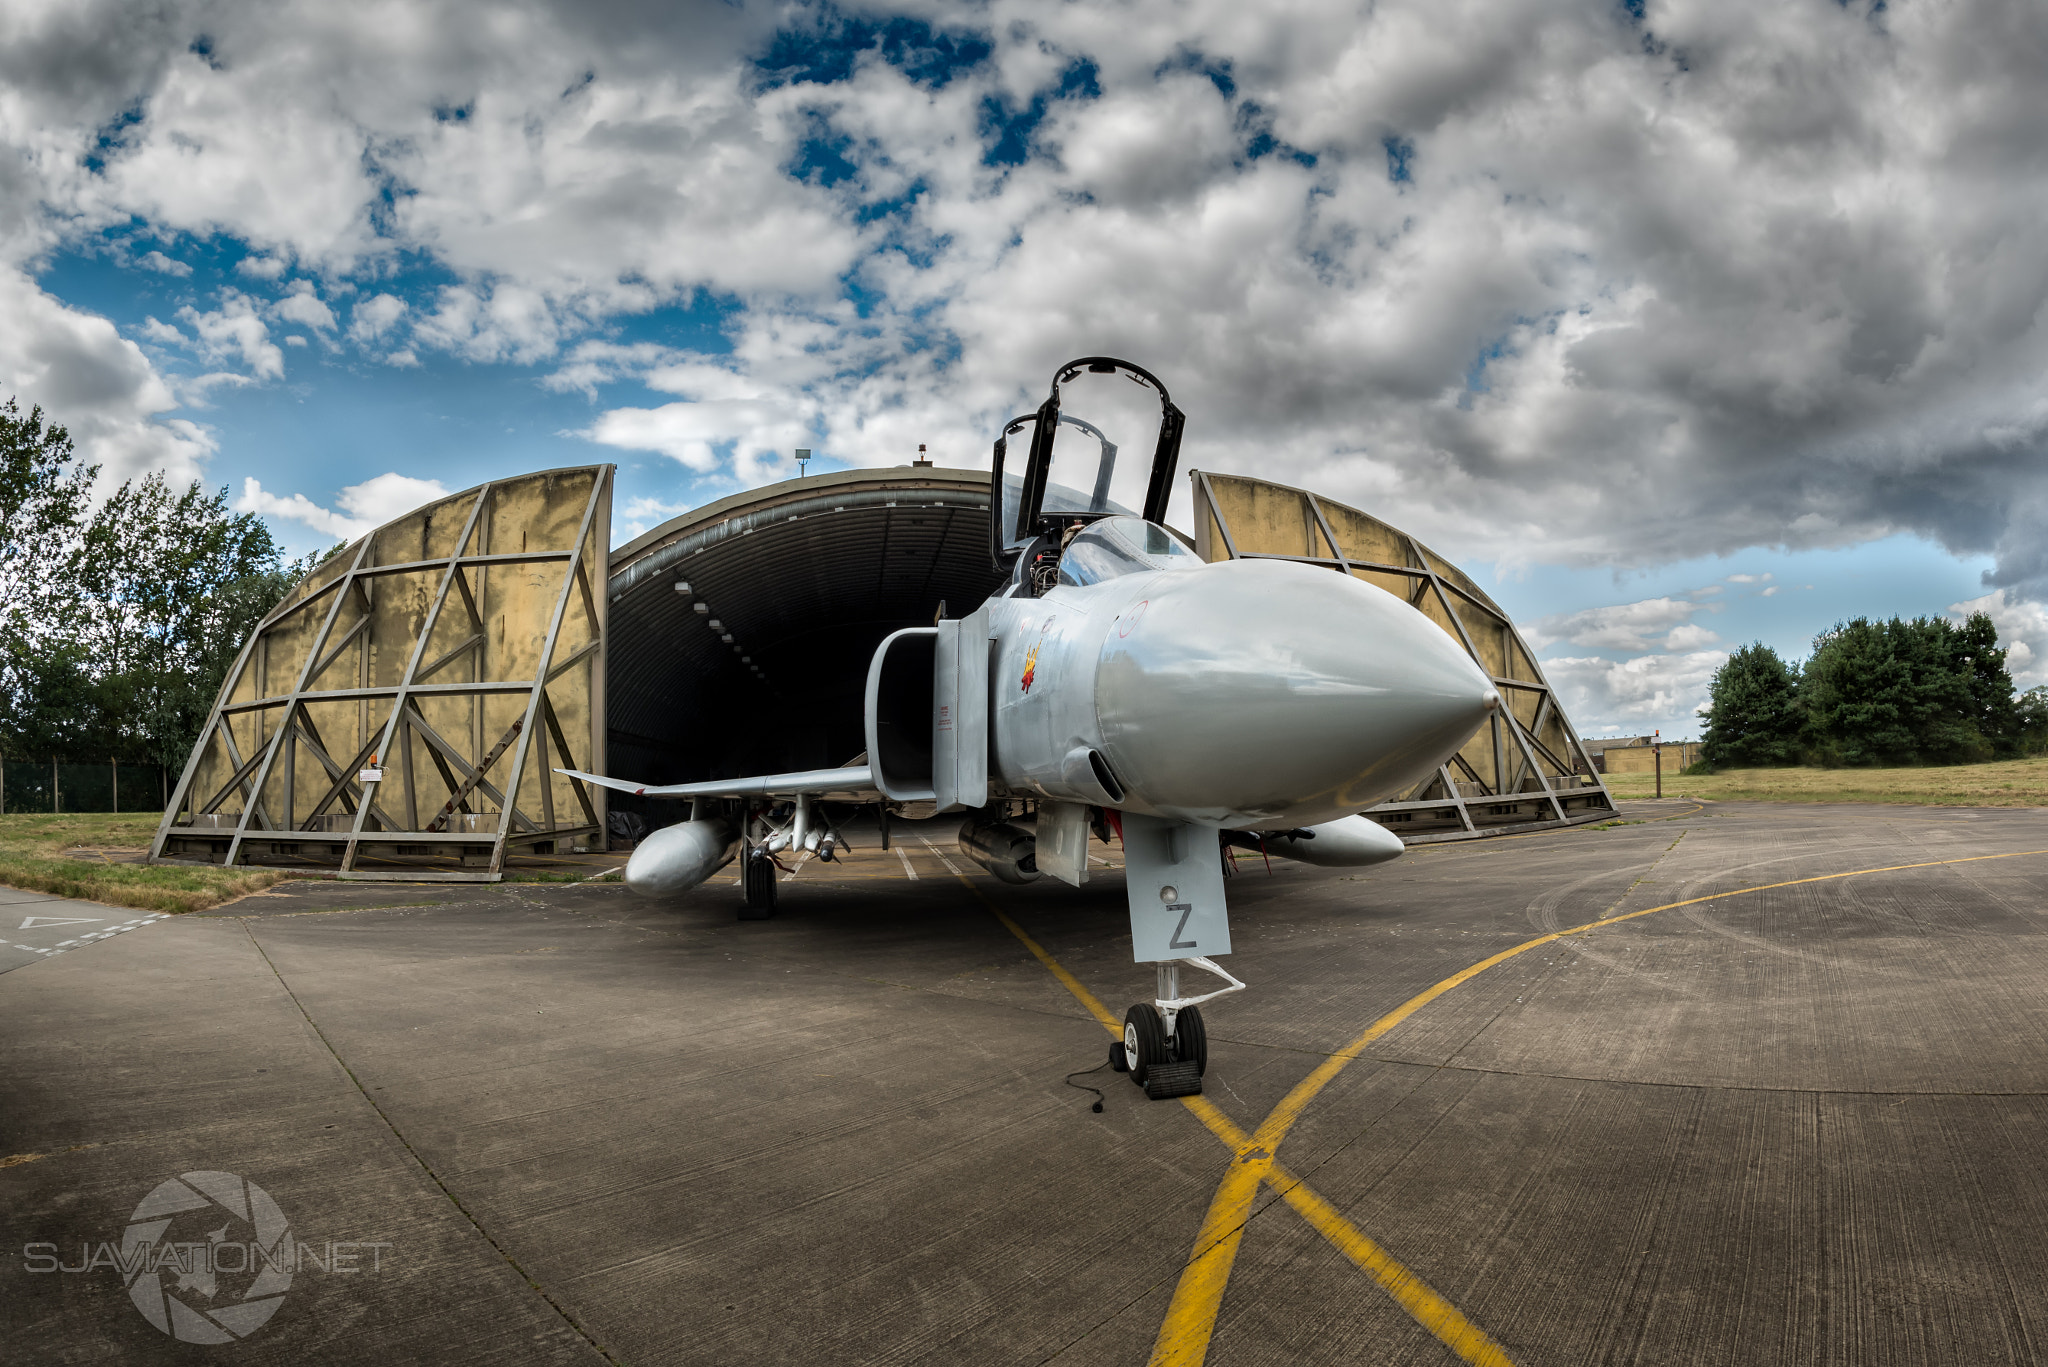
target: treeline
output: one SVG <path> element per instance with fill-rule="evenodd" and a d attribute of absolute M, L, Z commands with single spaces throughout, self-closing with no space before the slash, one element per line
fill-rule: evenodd
<path fill-rule="evenodd" d="M 1960 625 L 1938 618 L 1847 621 L 1816 637 L 1812 655 L 1804 663 L 1784 661 L 1771 647 L 1756 642 L 1733 653 L 1712 679 L 1701 750 L 1702 762 L 1710 767 L 1932 765 L 2015 757 L 2048 749 L 2048 686 L 2016 697 L 1992 620 L 1979 612 Z"/>
<path fill-rule="evenodd" d="M 175 491 L 160 474 L 122 484 L 95 507 L 91 493 L 100 470 L 77 460 L 68 431 L 9 401 L 0 407 L 0 751 L 6 758 L 182 766 L 227 671 L 254 626 L 311 563 L 287 565 L 261 519 L 229 511 L 225 489 L 209 494 L 197 484 Z"/>

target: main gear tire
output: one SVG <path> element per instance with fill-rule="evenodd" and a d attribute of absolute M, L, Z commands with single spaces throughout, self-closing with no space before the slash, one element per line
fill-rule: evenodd
<path fill-rule="evenodd" d="M 745 903 L 739 914 L 739 920 L 763 920 L 771 918 L 775 914 L 778 892 L 778 868 L 772 857 L 764 852 L 747 854 L 743 868 L 742 881 Z"/>

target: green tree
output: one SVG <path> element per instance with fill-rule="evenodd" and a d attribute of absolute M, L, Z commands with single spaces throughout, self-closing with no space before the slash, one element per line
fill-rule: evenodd
<path fill-rule="evenodd" d="M 1984 742 L 1999 756 L 2008 756 L 2018 753 L 2020 726 L 2014 685 L 2006 665 L 2007 651 L 1999 647 L 1996 628 L 1988 615 L 1980 612 L 1970 616 L 1962 626 L 1953 627 L 1948 641 L 1955 667 L 1969 678 L 1972 718 Z"/>
<path fill-rule="evenodd" d="M 98 469 L 77 461 L 66 429 L 45 423 L 39 408 L 24 417 L 12 399 L 0 408 L 0 751 L 17 758 L 182 764 L 233 661 L 258 621 L 317 559 L 287 567 L 261 519 L 229 510 L 225 489 L 210 493 L 197 484 L 175 491 L 160 473 L 122 484 L 95 509 L 90 496 Z"/>
<path fill-rule="evenodd" d="M 2032 756 L 2048 753 L 2048 685 L 2039 685 L 2014 698 L 2014 733 L 2013 748 L 2016 754 Z"/>
<path fill-rule="evenodd" d="M 1799 666 L 1787 663 L 1770 647 L 1757 641 L 1734 652 L 1714 676 L 1710 684 L 1710 707 L 1701 713 L 1707 720 L 1701 744 L 1701 760 L 1715 767 L 1789 765 L 1799 761 L 1802 719 L 1798 703 Z"/>
<path fill-rule="evenodd" d="M 0 406 L 0 632 L 29 633 L 53 618 L 53 602 L 76 569 L 85 512 L 98 468 L 76 461 L 73 444 L 65 427 L 44 424 L 41 408 L 34 408 L 23 418 L 14 399 Z"/>
<path fill-rule="evenodd" d="M 95 711 L 87 699 L 95 683 L 82 653 L 73 647 L 63 626 L 78 617 L 69 600 L 76 598 L 84 516 L 97 470 L 76 460 L 73 444 L 65 427 L 45 424 L 40 407 L 23 416 L 14 399 L 0 406 L 0 750 L 15 757 L 68 752 Z"/>
<path fill-rule="evenodd" d="M 1889 765 L 1966 762 L 1991 757 L 1994 742 L 1980 728 L 1981 703 L 1969 647 L 1959 644 L 1959 630 L 1945 619 L 1921 618 L 1876 622 L 1858 617 L 1816 637 L 1814 653 L 1804 670 L 1802 692 L 1807 720 L 1807 741 L 1815 758 L 1826 764 Z M 2002 652 L 1996 666 L 2003 673 Z"/>
<path fill-rule="evenodd" d="M 129 759 L 181 765 L 203 724 L 222 680 L 254 626 L 297 580 L 298 570 L 285 566 L 267 526 L 256 515 L 230 512 L 225 488 L 209 494 L 196 482 L 177 492 L 159 472 L 123 485 L 97 510 L 84 536 L 81 579 L 94 604 L 83 631 L 110 702 L 117 701 L 121 713 L 111 751 Z"/>

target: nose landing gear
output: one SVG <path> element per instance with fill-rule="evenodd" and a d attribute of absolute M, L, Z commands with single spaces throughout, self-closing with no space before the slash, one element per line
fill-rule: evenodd
<path fill-rule="evenodd" d="M 1198 1003 L 1245 988 L 1243 984 L 1205 957 L 1158 963 L 1158 1001 L 1132 1005 L 1126 1013 L 1123 1040 L 1111 1046 L 1111 1064 L 1118 1071 L 1126 1071 L 1152 1100 L 1201 1094 L 1207 1059 L 1207 1033 Z M 1222 977 L 1230 985 L 1200 996 L 1184 998 L 1179 995 L 1179 967 L 1182 962 Z"/>

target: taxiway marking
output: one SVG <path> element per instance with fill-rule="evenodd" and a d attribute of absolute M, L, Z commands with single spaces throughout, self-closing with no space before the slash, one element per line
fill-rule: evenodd
<path fill-rule="evenodd" d="M 1261 1181 L 1273 1185 L 1284 1197 L 1276 1150 L 1299 1116 L 1338 1073 L 1371 1045 L 1431 1002 L 1496 965 L 1541 946 L 1662 911 L 1774 889 L 1880 873 L 2046 854 L 2048 848 L 1861 869 L 1724 891 L 1605 918 L 1526 941 L 1479 962 L 1431 986 L 1372 1023 L 1341 1050 L 1331 1055 L 1283 1098 L 1247 1142 L 1235 1146 L 1233 1161 L 1219 1184 L 1158 1335 L 1152 1359 L 1153 1367 L 1198 1367 L 1204 1360 L 1239 1244 Z M 1468 1362 L 1507 1363 L 1507 1358 L 1476 1356 L 1419 1315 L 1420 1322 Z"/>
<path fill-rule="evenodd" d="M 1270 1159 L 1252 1175 L 1246 1205 L 1263 1180 L 1347 1258 L 1376 1281 L 1415 1320 L 1467 1362 L 1486 1367 L 1515 1367 L 1503 1350 L 1447 1300 L 1357 1228 L 1302 1180 Z M 1122 1038 L 1122 1026 L 1096 996 L 956 868 L 953 873 L 1114 1038 Z M 1252 1149 L 1252 1140 L 1213 1104 L 1200 1096 L 1181 1098 L 1182 1105 L 1233 1151 L 1234 1159 L 1225 1183 L 1253 1166 L 1244 1158 Z M 1216 1209 L 1214 1203 L 1196 1243 L 1197 1259 L 1227 1239 L 1233 1256 L 1245 1222 L 1232 1229 L 1212 1231 Z M 1172 1360 L 1199 1363 L 1206 1352 L 1208 1335 L 1205 1331 L 1197 1356 Z"/>
<path fill-rule="evenodd" d="M 0 945 L 23 953 L 47 957 L 96 943 L 167 918 L 167 913 L 145 913 L 103 929 L 75 934 L 70 938 L 51 944 L 37 945 L 11 941 L 0 941 Z M 21 930 L 47 930 L 62 926 L 102 923 L 109 918 L 29 916 L 25 918 Z"/>
<path fill-rule="evenodd" d="M 907 851 L 902 845 L 896 845 L 894 851 L 900 860 L 906 876 L 911 880 L 917 880 L 919 876 L 909 860 Z"/>
<path fill-rule="evenodd" d="M 956 877 L 966 881 L 966 877 L 961 871 L 946 855 L 942 850 L 927 838 L 920 834 L 919 838 L 946 869 Z M 973 887 L 970 880 L 967 885 Z M 978 896 L 980 891 L 976 890 Z"/>

